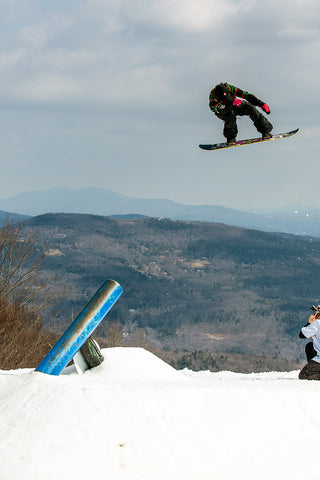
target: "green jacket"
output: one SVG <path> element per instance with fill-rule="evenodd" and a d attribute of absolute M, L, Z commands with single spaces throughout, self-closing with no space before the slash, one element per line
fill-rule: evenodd
<path fill-rule="evenodd" d="M 225 84 L 227 87 L 230 93 L 232 101 L 237 97 L 246 100 L 252 104 L 252 105 L 261 107 L 265 103 L 250 93 L 239 88 L 229 84 Z M 210 92 L 209 101 L 209 107 L 214 113 L 218 113 L 219 107 L 223 102 L 219 101 L 215 96 L 214 89 Z"/>

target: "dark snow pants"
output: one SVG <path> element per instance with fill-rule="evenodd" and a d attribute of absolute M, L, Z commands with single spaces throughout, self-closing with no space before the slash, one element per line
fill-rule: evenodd
<path fill-rule="evenodd" d="M 263 135 L 272 131 L 273 125 L 259 112 L 255 106 L 246 101 L 242 101 L 241 106 L 226 105 L 225 109 L 215 114 L 217 117 L 224 121 L 224 129 L 223 133 L 225 137 L 229 140 L 236 138 L 238 132 L 237 123 L 237 116 L 249 116 L 257 130 Z"/>
<path fill-rule="evenodd" d="M 308 362 L 299 374 L 299 379 L 312 380 L 320 380 L 320 363 L 317 362 L 311 359 L 317 355 L 317 353 L 314 348 L 312 342 L 309 342 L 306 346 L 305 350 Z"/>

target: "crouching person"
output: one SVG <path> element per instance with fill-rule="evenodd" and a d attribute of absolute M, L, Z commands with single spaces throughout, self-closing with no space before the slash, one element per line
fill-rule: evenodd
<path fill-rule="evenodd" d="M 315 314 L 310 316 L 308 323 L 301 329 L 299 336 L 301 338 L 311 338 L 312 336 L 313 341 L 307 343 L 305 350 L 308 363 L 304 367 L 299 374 L 299 379 L 306 380 L 320 380 L 320 306 L 316 307 L 318 308 L 314 308 Z"/>

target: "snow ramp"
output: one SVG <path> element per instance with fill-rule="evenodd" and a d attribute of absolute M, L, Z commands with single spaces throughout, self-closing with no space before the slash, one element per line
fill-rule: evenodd
<path fill-rule="evenodd" d="M 313 450 L 320 432 L 318 409 L 320 398 L 320 382 L 298 381 L 297 372 L 242 375 L 228 372 L 205 372 L 177 371 L 146 350 L 134 348 L 103 349 L 105 361 L 99 366 L 79 376 L 71 366 L 64 375 L 51 376 L 28 369 L 0 372 L 0 476 L 1 480 L 86 480 L 94 475 L 105 480 L 257 480 L 283 479 L 298 480 L 319 480 L 319 459 Z"/>

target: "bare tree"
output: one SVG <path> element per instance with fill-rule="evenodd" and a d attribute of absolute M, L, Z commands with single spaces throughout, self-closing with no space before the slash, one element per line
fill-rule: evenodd
<path fill-rule="evenodd" d="M 119 321 L 108 322 L 105 331 L 105 335 L 107 339 L 107 343 L 108 347 L 121 347 L 125 345 L 124 337 L 123 332 L 123 327 Z"/>
<path fill-rule="evenodd" d="M 53 285 L 53 278 L 43 278 L 41 274 L 42 270 L 41 266 L 46 254 L 39 239 L 38 231 L 25 228 L 23 224 L 15 222 L 12 217 L 7 216 L 0 227 L 0 368 L 5 369 L 36 366 L 37 364 L 49 350 L 57 338 L 54 333 L 43 330 L 43 311 L 53 305 L 57 293 Z"/>
<path fill-rule="evenodd" d="M 46 256 L 45 249 L 41 251 L 39 245 L 40 245 L 38 231 L 25 228 L 22 223 L 17 223 L 11 218 L 7 216 L 0 229 L 0 298 L 10 302 L 18 303 L 19 305 L 24 307 L 29 306 L 34 313 L 39 312 L 48 307 L 55 295 L 55 292 L 49 292 L 48 286 L 52 282 L 52 278 L 44 280 L 41 276 L 41 266 Z"/>

